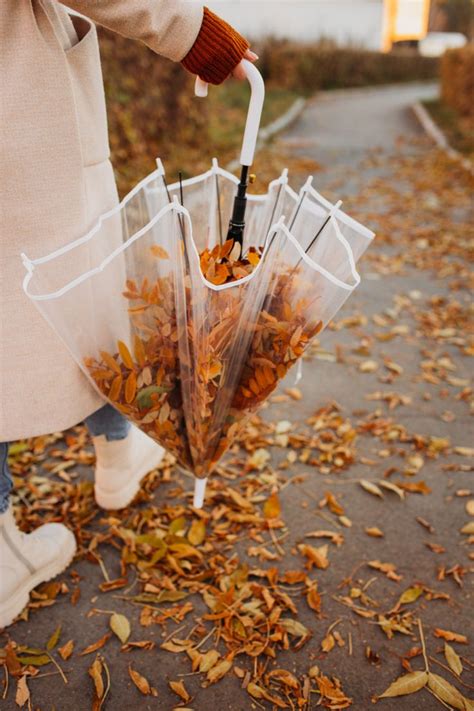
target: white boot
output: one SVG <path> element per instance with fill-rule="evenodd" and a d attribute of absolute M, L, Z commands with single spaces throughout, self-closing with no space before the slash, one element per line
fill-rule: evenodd
<path fill-rule="evenodd" d="M 95 484 L 95 495 L 98 505 L 105 509 L 114 510 L 126 507 L 134 498 L 140 487 L 141 479 L 161 462 L 164 455 L 164 449 L 148 436 L 134 425 L 125 439 L 108 442 L 104 434 L 93 438 L 96 455 Z"/>
<path fill-rule="evenodd" d="M 11 506 L 6 512 L 0 515 L 0 629 L 10 625 L 28 603 L 30 591 L 38 585 L 55 577 L 69 565 L 76 551 L 76 543 L 74 535 L 66 526 L 56 523 L 45 524 L 29 534 L 24 534 L 17 528 Z"/>

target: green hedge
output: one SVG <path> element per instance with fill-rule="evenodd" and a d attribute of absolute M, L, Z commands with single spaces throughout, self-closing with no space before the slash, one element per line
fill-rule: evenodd
<path fill-rule="evenodd" d="M 438 59 L 423 57 L 412 51 L 399 51 L 387 54 L 355 48 L 339 48 L 327 43 L 312 45 L 304 45 L 287 42 L 266 42 L 260 50 L 261 65 L 266 81 L 277 82 L 284 87 L 309 92 L 322 89 L 343 88 L 406 81 L 432 79 L 438 75 Z"/>

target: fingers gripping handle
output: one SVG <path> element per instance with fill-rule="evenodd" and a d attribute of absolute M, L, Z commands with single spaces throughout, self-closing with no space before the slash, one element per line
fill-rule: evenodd
<path fill-rule="evenodd" d="M 263 79 L 259 71 L 252 63 L 247 60 L 241 60 L 241 66 L 243 67 L 251 88 L 251 95 L 247 117 L 240 159 L 242 165 L 249 166 L 253 163 L 265 94 L 265 89 Z M 208 84 L 197 76 L 195 86 L 195 94 L 199 97 L 206 97 L 208 94 Z"/>

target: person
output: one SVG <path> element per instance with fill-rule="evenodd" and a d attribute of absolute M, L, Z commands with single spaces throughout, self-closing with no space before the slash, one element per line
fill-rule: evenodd
<path fill-rule="evenodd" d="M 129 425 L 119 413 L 103 402 L 74 362 L 63 344 L 23 294 L 21 251 L 34 257 L 54 250 L 87 232 L 99 216 L 115 205 L 118 199 L 109 154 L 105 104 L 95 23 L 132 39 L 140 40 L 157 53 L 177 62 L 209 83 L 219 84 L 232 73 L 242 79 L 241 58 L 257 59 L 246 40 L 220 18 L 194 0 L 63 0 L 4 0 L 0 5 L 0 69 L 2 77 L 1 120 L 1 203 L 0 276 L 1 281 L 0 402 L 0 629 L 10 624 L 26 605 L 32 588 L 58 574 L 72 561 L 76 548 L 74 536 L 62 523 L 47 523 L 26 536 L 16 526 L 10 499 L 12 483 L 8 467 L 8 442 L 60 430 L 85 420 L 96 452 L 95 491 L 97 503 L 105 509 L 116 509 L 130 504 L 144 475 L 159 464 L 164 451 L 138 429 Z"/>

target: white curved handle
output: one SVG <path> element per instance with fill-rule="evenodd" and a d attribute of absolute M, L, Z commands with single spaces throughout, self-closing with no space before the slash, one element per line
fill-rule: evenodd
<path fill-rule="evenodd" d="M 240 159 L 242 165 L 249 166 L 253 163 L 265 94 L 265 89 L 263 79 L 257 68 L 249 60 L 242 60 L 240 64 L 244 70 L 251 88 L 251 94 Z M 208 84 L 197 76 L 195 86 L 195 94 L 199 97 L 206 97 L 208 93 Z"/>

